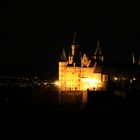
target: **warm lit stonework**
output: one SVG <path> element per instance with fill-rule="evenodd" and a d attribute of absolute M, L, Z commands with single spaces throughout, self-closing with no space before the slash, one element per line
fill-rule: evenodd
<path fill-rule="evenodd" d="M 68 55 L 67 56 L 64 47 L 63 50 L 61 58 L 59 62 L 59 86 L 61 91 L 65 91 L 69 90 L 74 91 L 86 91 L 87 89 L 92 90 L 104 90 L 106 89 L 106 85 L 108 81 L 108 75 L 104 72 L 103 67 L 103 62 L 104 58 L 101 52 L 98 40 L 95 52 L 91 58 L 90 60 L 85 53 L 83 55 L 80 50 L 79 45 L 77 45 L 75 39 L 76 34 L 75 32 L 73 41 L 71 45 L 71 46 L 68 47 L 69 51 Z"/>

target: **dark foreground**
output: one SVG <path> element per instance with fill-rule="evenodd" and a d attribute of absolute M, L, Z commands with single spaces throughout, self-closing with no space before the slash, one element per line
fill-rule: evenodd
<path fill-rule="evenodd" d="M 81 104 L 69 105 L 62 105 L 58 104 L 57 96 L 57 92 L 48 91 L 44 89 L 32 89 L 22 88 L 16 89 L 12 88 L 6 89 L 0 89 L 0 126 L 2 131 L 7 133 L 7 135 L 24 135 L 29 134 L 33 136 L 37 134 L 41 135 L 44 134 L 47 136 L 55 137 L 56 136 L 62 136 L 65 134 L 68 136 L 73 136 L 71 135 L 76 134 L 79 132 L 80 136 L 87 131 L 92 135 L 94 131 L 92 130 L 95 128 L 135 128 L 140 126 L 140 96 L 138 92 L 132 94 L 128 94 L 126 98 L 120 97 L 113 95 L 108 94 L 108 95 L 96 97 L 93 101 L 93 103 L 87 104 L 83 107 Z"/>

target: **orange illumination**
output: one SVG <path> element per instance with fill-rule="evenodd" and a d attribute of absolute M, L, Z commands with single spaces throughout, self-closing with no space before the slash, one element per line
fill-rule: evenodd
<path fill-rule="evenodd" d="M 61 86 L 61 83 L 59 81 L 55 81 L 54 84 L 57 86 Z"/>
<path fill-rule="evenodd" d="M 89 84 L 92 83 L 100 83 L 101 81 L 95 78 L 83 78 L 83 80 L 82 78 L 83 82 L 88 82 Z"/>
<path fill-rule="evenodd" d="M 96 88 L 96 89 L 100 87 L 101 85 L 101 80 L 100 80 L 96 78 L 82 78 L 82 83 L 84 84 L 81 85 L 81 89 L 84 90 Z"/>

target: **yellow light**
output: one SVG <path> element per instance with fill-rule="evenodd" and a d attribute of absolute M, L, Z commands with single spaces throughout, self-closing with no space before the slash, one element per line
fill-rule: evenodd
<path fill-rule="evenodd" d="M 59 81 L 55 81 L 54 84 L 57 86 L 61 86 L 61 83 Z"/>
<path fill-rule="evenodd" d="M 114 77 L 115 82 L 117 80 L 119 79 L 116 77 Z"/>
<path fill-rule="evenodd" d="M 134 82 L 136 79 L 134 76 L 133 78 Z"/>
<path fill-rule="evenodd" d="M 45 85 L 47 85 L 46 81 L 44 84 Z"/>
<path fill-rule="evenodd" d="M 101 80 L 100 80 L 97 78 L 82 78 L 83 84 L 81 88 L 85 90 L 90 89 L 96 88 L 96 89 L 100 87 Z"/>
<path fill-rule="evenodd" d="M 83 78 L 83 80 L 82 78 L 83 82 L 94 83 L 98 83 L 102 82 L 98 79 L 94 78 Z"/>

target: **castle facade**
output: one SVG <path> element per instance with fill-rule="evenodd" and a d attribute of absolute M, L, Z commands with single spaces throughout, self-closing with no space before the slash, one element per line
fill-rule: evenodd
<path fill-rule="evenodd" d="M 63 51 L 61 57 L 59 61 L 59 79 L 60 87 L 61 91 L 71 90 L 73 91 L 77 90 L 84 91 L 88 89 L 91 90 L 105 90 L 108 80 L 108 74 L 105 73 L 103 67 L 104 57 L 101 52 L 98 40 L 97 45 L 94 53 L 93 54 L 92 58 L 88 58 L 88 56 L 84 53 L 82 54 L 80 50 L 79 45 L 77 45 L 75 40 L 76 34 L 77 33 L 74 33 L 74 37 L 69 49 L 69 53 L 67 55 L 65 50 L 63 47 Z"/>

